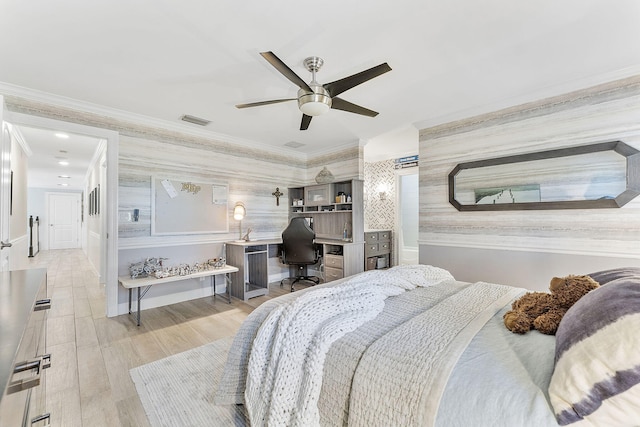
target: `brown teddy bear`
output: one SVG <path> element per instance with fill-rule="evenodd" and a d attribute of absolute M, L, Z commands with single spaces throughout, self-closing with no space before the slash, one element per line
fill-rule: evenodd
<path fill-rule="evenodd" d="M 554 335 L 561 320 L 568 309 L 584 295 L 590 291 L 599 287 L 599 283 L 586 275 L 570 275 L 562 278 L 555 277 L 551 279 L 549 288 L 552 293 L 534 292 L 529 292 L 513 302 L 512 309 L 503 316 L 505 327 L 515 333 L 524 334 L 533 328 L 545 334 Z"/>

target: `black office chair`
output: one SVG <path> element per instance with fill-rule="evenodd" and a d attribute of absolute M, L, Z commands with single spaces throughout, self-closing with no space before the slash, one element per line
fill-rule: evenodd
<path fill-rule="evenodd" d="M 297 267 L 296 275 L 281 281 L 280 286 L 282 286 L 285 280 L 289 280 L 293 279 L 291 283 L 291 292 L 295 291 L 294 284 L 302 280 L 313 282 L 314 285 L 319 283 L 320 279 L 316 276 L 307 276 L 307 266 L 318 263 L 320 256 L 315 244 L 315 233 L 309 226 L 305 218 L 301 217 L 292 218 L 287 228 L 283 231 L 282 236 L 283 243 L 282 246 L 281 259 L 282 263 Z"/>

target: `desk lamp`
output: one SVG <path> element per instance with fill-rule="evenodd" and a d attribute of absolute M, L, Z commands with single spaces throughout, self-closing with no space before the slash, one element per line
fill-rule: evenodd
<path fill-rule="evenodd" d="M 236 241 L 238 242 L 243 242 L 242 235 L 242 219 L 245 217 L 246 213 L 246 209 L 243 203 L 241 202 L 236 202 L 235 207 L 234 205 L 233 215 L 234 219 L 239 221 L 239 240 Z"/>

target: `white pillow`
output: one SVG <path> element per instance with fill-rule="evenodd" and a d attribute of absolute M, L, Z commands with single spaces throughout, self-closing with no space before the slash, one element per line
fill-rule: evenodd
<path fill-rule="evenodd" d="M 559 425 L 573 424 L 601 426 L 638 426 L 640 422 L 640 276 L 616 279 L 582 297 L 564 316 L 556 334 L 556 345 L 555 366 L 549 388 L 549 395 Z"/>

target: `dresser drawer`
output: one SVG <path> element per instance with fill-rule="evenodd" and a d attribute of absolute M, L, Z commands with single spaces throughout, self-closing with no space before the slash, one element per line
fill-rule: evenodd
<path fill-rule="evenodd" d="M 374 255 L 376 255 L 379 251 L 379 244 L 377 243 L 366 243 L 365 246 L 365 256 L 368 257 Z"/>
<path fill-rule="evenodd" d="M 378 232 L 378 235 L 379 241 L 390 241 L 391 237 L 391 232 L 389 231 L 384 231 L 382 232 Z"/>
<path fill-rule="evenodd" d="M 335 280 L 340 279 L 344 277 L 343 269 L 339 268 L 327 267 L 325 267 L 325 282 L 329 282 Z"/>
<path fill-rule="evenodd" d="M 379 233 L 377 232 L 366 232 L 365 235 L 365 240 L 366 244 L 373 244 L 378 242 L 379 240 Z"/>
<path fill-rule="evenodd" d="M 327 254 L 329 255 L 325 255 L 325 267 L 337 268 L 342 270 L 343 268 L 343 257 L 338 255 L 331 255 Z"/>
<path fill-rule="evenodd" d="M 381 242 L 374 244 L 366 244 L 365 249 L 365 257 L 369 257 L 373 256 L 386 254 L 390 253 L 391 246 L 391 242 Z"/>

